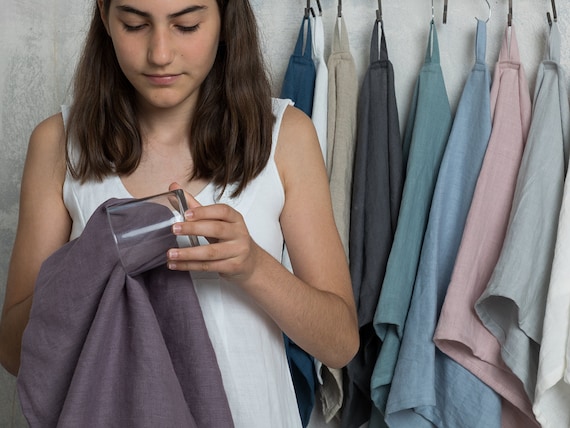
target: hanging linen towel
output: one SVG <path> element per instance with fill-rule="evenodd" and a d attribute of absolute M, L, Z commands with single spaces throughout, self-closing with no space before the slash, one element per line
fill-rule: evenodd
<path fill-rule="evenodd" d="M 473 373 L 503 397 L 502 426 L 517 428 L 536 425 L 529 400 L 520 381 L 503 362 L 498 341 L 483 325 L 475 313 L 474 305 L 486 287 L 499 256 L 506 231 L 508 219 L 512 204 L 516 180 L 531 119 L 531 104 L 527 81 L 520 59 L 514 28 L 510 26 L 505 31 L 491 91 L 491 108 L 493 120 L 491 135 L 467 219 L 459 250 L 434 337 L 436 347 Z"/>
<path fill-rule="evenodd" d="M 476 47 L 476 61 L 463 89 L 441 165 L 433 198 L 409 311 L 388 400 L 385 419 L 389 426 L 412 428 L 426 427 L 499 428 L 501 423 L 501 401 L 499 396 L 479 379 L 456 362 L 437 350 L 432 340 L 441 308 L 450 279 L 471 202 L 491 132 L 490 92 L 491 76 L 485 61 L 486 43 L 486 22 L 477 20 Z"/>
<path fill-rule="evenodd" d="M 327 149 L 327 118 L 328 96 L 328 70 L 324 56 L 325 44 L 325 39 L 323 21 L 321 15 L 316 15 L 313 20 L 313 43 L 312 50 L 316 73 L 314 88 L 314 93 L 312 111 L 312 120 L 316 130 L 324 160 L 326 163 Z"/>
<path fill-rule="evenodd" d="M 310 117 L 312 116 L 313 100 L 315 87 L 316 71 L 312 55 L 312 36 L 311 19 L 307 16 L 303 18 L 293 54 L 291 55 L 285 75 L 280 98 L 291 99 L 295 104 L 295 106 L 303 111 Z"/>
<path fill-rule="evenodd" d="M 358 104 L 358 123 L 351 210 L 350 244 L 350 269 L 360 328 L 360 348 L 356 356 L 346 367 L 345 398 L 342 414 L 342 427 L 359 427 L 370 418 L 372 406 L 370 391 L 370 382 L 373 368 L 379 352 L 381 343 L 374 330 L 372 323 L 397 223 L 403 184 L 402 144 L 400 135 L 399 122 L 395 91 L 393 66 L 389 59 L 383 25 L 376 20 L 373 30 L 370 53 L 370 65 L 363 81 Z M 381 30 L 381 41 L 379 50 L 379 26 Z"/>
<path fill-rule="evenodd" d="M 327 119 L 328 97 L 328 71 L 326 62 L 324 57 L 325 43 L 324 29 L 322 15 L 317 15 L 313 18 L 313 60 L 315 64 L 316 74 L 312 113 L 311 117 L 316 130 L 323 157 L 323 161 L 326 162 L 327 150 Z M 315 369 L 318 382 L 316 386 L 316 400 L 321 406 L 314 406 L 313 412 L 318 410 L 320 414 L 312 415 L 308 426 L 313 427 L 312 421 L 322 416 L 323 423 L 328 423 L 337 416 L 344 400 L 342 382 L 342 370 L 332 369 L 325 366 L 319 361 L 315 360 Z"/>
<path fill-rule="evenodd" d="M 558 225 L 557 236 L 554 247 L 554 256 L 545 306 L 541 348 L 539 354 L 538 371 L 533 409 L 538 420 L 543 428 L 553 428 L 570 425 L 570 375 L 568 341 L 570 330 L 570 290 L 568 286 L 570 282 L 569 245 L 570 241 L 569 222 L 570 184 L 566 178 L 559 215 L 553 221 Z M 560 102 L 560 112 L 556 111 L 551 112 L 560 122 L 550 124 L 558 134 L 548 138 L 556 138 L 560 144 L 564 141 L 565 159 L 568 160 L 569 108 L 567 103 L 564 73 L 558 62 L 560 37 L 558 24 L 553 21 L 550 34 L 550 53 L 552 61 L 544 63 L 545 73 L 556 74 L 552 78 L 557 80 L 559 92 L 559 100 L 551 100 Z M 545 139 L 540 143 L 550 143 Z M 553 89 L 553 97 L 557 95 Z"/>
<path fill-rule="evenodd" d="M 332 50 L 327 63 L 329 80 L 328 92 L 327 137 L 327 167 L 334 217 L 346 255 L 349 256 L 348 242 L 349 238 L 351 193 L 352 185 L 354 154 L 354 149 L 356 142 L 356 122 L 358 91 L 358 82 L 355 63 L 350 48 L 347 30 L 343 16 L 336 19 L 332 45 Z"/>
<path fill-rule="evenodd" d="M 569 107 L 565 75 L 559 64 L 560 58 L 560 34 L 556 23 L 552 23 L 546 59 L 539 66 L 534 100 L 532 121 L 519 172 L 507 232 L 500 256 L 487 287 L 475 306 L 477 314 L 483 323 L 500 342 L 503 361 L 522 382 L 530 401 L 534 401 L 540 344 L 542 340 L 543 323 L 559 216 L 568 161 Z"/>
<path fill-rule="evenodd" d="M 152 244 L 139 251 L 125 267 L 120 261 L 115 242 L 107 218 L 106 207 L 115 202 L 110 199 L 97 208 L 80 236 L 62 247 L 44 262 L 39 273 L 29 322 L 23 336 L 21 365 L 17 382 L 22 409 L 30 427 L 156 427 L 160 426 L 228 428 L 234 426 L 216 357 L 189 272 L 168 271 L 160 255 L 177 244 L 174 235 L 153 237 Z M 152 219 L 163 218 L 164 206 L 152 204 L 131 217 L 133 223 L 150 224 Z"/>
<path fill-rule="evenodd" d="M 388 259 L 386 271 L 373 321 L 375 330 L 382 343 L 379 356 L 375 364 L 371 381 L 371 393 L 374 404 L 380 411 L 384 413 L 404 330 L 404 326 L 410 303 L 422 244 L 438 172 L 451 127 L 452 117 L 440 63 L 438 40 L 434 23 L 432 19 L 425 60 L 416 85 L 411 112 L 404 139 L 404 149 L 408 147 L 408 159 L 401 206 L 393 244 Z"/>

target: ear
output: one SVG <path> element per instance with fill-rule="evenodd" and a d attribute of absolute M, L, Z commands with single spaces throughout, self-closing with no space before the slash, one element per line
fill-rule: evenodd
<path fill-rule="evenodd" d="M 104 0 L 97 0 L 97 4 L 101 20 L 109 36 L 110 36 L 110 32 L 109 29 L 107 12 L 105 11 Z"/>

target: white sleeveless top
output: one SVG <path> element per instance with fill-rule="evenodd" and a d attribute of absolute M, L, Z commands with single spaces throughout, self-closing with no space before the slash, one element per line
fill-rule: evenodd
<path fill-rule="evenodd" d="M 269 316 L 239 287 L 231 284 L 214 273 L 191 272 L 191 274 L 222 375 L 224 385 L 236 428 L 273 427 L 293 428 L 301 425 L 295 394 L 285 352 L 282 332 Z M 230 196 L 235 186 L 229 186 L 221 197 L 216 187 L 211 182 L 195 197 L 203 205 L 218 203 L 228 204 L 241 213 L 254 241 L 279 261 L 282 257 L 283 237 L 279 221 L 284 202 L 284 191 L 274 159 L 275 150 L 284 111 L 291 102 L 287 100 L 273 99 L 273 111 L 277 119 L 273 131 L 271 155 L 265 168 L 236 199 Z M 84 183 L 74 179 L 68 172 L 63 187 L 64 201 L 73 222 L 71 240 L 80 235 L 88 219 L 99 205 L 110 198 L 132 198 L 118 176 L 110 176 L 101 182 L 92 181 Z M 66 124 L 68 111 L 64 106 L 62 112 Z M 71 153 L 72 159 L 76 159 L 76 153 Z"/>

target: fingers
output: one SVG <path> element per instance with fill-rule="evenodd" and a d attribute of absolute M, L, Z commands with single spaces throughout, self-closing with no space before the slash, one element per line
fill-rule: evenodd
<path fill-rule="evenodd" d="M 172 228 L 175 235 L 193 235 L 206 237 L 210 244 L 197 247 L 181 248 L 174 248 L 168 251 L 168 267 L 173 270 L 208 271 L 229 275 L 247 276 L 251 269 L 255 245 L 248 231 L 241 214 L 229 206 L 222 204 L 216 204 L 207 206 L 202 206 L 186 211 L 186 221 L 174 224 Z"/>
<path fill-rule="evenodd" d="M 173 226 L 173 233 L 180 235 L 182 234 L 202 236 L 214 239 L 217 241 L 232 240 L 245 236 L 249 236 L 248 232 L 241 214 L 225 204 L 213 204 L 215 205 L 204 206 L 189 209 L 185 214 L 185 222 L 177 223 Z"/>
<path fill-rule="evenodd" d="M 185 190 L 184 190 L 182 186 L 175 182 L 172 182 L 169 187 L 169 191 L 177 190 L 178 189 L 182 189 L 184 192 L 187 203 L 190 209 L 197 208 L 195 207 L 200 207 L 201 205 L 194 197 L 194 196 L 189 193 Z"/>
<path fill-rule="evenodd" d="M 217 272 L 221 274 L 243 277 L 247 276 L 251 270 L 253 265 L 252 251 L 255 246 L 250 236 L 242 216 L 238 211 L 225 204 L 215 204 L 203 206 L 191 195 L 184 191 L 189 208 L 185 213 L 185 221 L 176 223 L 172 227 L 172 232 L 176 235 L 191 235 L 204 237 L 209 241 L 208 245 L 184 248 L 173 248 L 168 251 L 168 268 L 174 270 L 213 272 Z M 180 189 L 185 190 L 177 183 L 172 183 L 169 187 L 170 191 Z"/>
<path fill-rule="evenodd" d="M 235 274 L 243 271 L 243 262 L 247 257 L 248 251 L 244 251 L 244 246 L 234 242 L 221 244 L 219 243 L 198 247 L 182 248 L 174 248 L 168 251 L 167 259 L 168 269 L 177 270 L 210 272 L 217 272 L 223 274 Z"/>

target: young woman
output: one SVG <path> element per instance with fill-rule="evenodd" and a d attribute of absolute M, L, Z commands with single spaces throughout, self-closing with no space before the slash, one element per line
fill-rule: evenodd
<path fill-rule="evenodd" d="M 310 119 L 285 100 L 272 99 L 259 48 L 256 23 L 247 0 L 96 0 L 92 22 L 75 78 L 73 105 L 39 124 L 31 135 L 22 183 L 18 231 L 12 256 L 0 329 L 0 361 L 14 376 L 18 373 L 21 339 L 30 311 L 34 286 L 41 265 L 53 252 L 78 235 L 97 206 L 111 197 L 141 197 L 183 187 L 191 204 L 185 222 L 174 225 L 173 234 L 208 236 L 211 244 L 193 248 L 173 249 L 168 252 L 169 269 L 191 271 L 220 368 L 236 426 L 299 426 L 299 417 L 283 344 L 282 332 L 328 367 L 342 368 L 358 349 L 358 329 L 347 264 L 334 223 L 325 169 L 315 132 Z M 283 239 L 287 244 L 295 276 L 280 264 Z"/>

